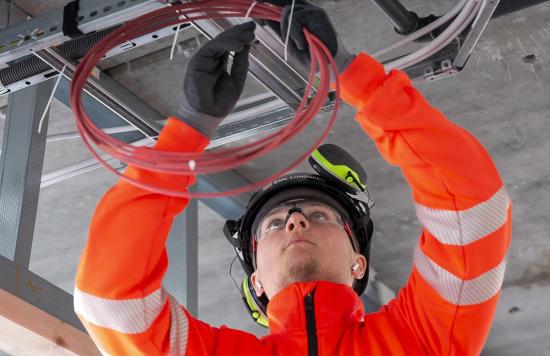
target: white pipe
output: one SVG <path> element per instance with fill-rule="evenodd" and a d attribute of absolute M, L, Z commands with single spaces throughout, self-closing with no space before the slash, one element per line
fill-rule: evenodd
<path fill-rule="evenodd" d="M 372 54 L 372 57 L 379 59 L 383 55 L 398 48 L 419 38 L 427 34 L 448 22 L 451 19 L 462 9 L 468 0 L 461 0 L 458 4 L 453 7 L 449 12 L 432 23 L 417 31 L 407 36 L 401 40 L 383 49 Z"/>
<path fill-rule="evenodd" d="M 102 167 L 102 164 L 94 158 L 92 158 L 62 169 L 43 175 L 41 181 L 41 188 L 44 188 L 54 184 L 82 174 L 87 173 Z M 135 146 L 151 146 L 152 144 L 149 138 L 145 138 L 132 143 Z M 112 165 L 117 159 L 105 154 L 100 156 L 103 160 Z"/>
<path fill-rule="evenodd" d="M 479 13 L 480 9 L 487 0 L 481 0 L 476 3 L 474 8 L 467 16 L 466 20 L 459 24 L 449 36 L 447 40 L 437 44 L 438 45 L 434 44 L 433 48 L 423 55 L 413 63 L 408 65 L 411 65 L 427 58 L 436 53 L 442 49 L 461 34 L 467 27 L 472 26 L 472 22 L 476 17 Z"/>
<path fill-rule="evenodd" d="M 392 69 L 398 68 L 402 69 L 419 62 L 435 53 L 439 50 L 444 47 L 467 27 L 472 18 L 472 13 L 475 17 L 475 9 L 478 8 L 479 0 L 469 0 L 460 13 L 449 27 L 434 40 L 422 48 L 410 54 L 386 64 L 385 67 L 388 71 Z"/>
<path fill-rule="evenodd" d="M 42 176 L 40 188 L 44 188 L 54 184 L 65 180 L 94 170 L 98 168 L 99 162 L 95 159 L 89 159 L 74 165 L 56 171 L 51 173 L 46 174 Z M 115 159 L 107 155 L 100 156 L 110 164 L 116 161 Z"/>
<path fill-rule="evenodd" d="M 76 131 L 74 132 L 63 133 L 50 135 L 47 138 L 47 142 L 54 142 L 64 140 L 79 138 L 80 136 L 79 132 Z M 108 134 L 113 134 L 133 132 L 138 130 L 133 126 L 128 125 L 126 126 L 115 127 L 103 129 L 104 132 Z"/>

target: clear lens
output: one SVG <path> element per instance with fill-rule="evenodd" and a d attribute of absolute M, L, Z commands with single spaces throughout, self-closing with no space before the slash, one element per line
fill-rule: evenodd
<path fill-rule="evenodd" d="M 334 224 L 342 227 L 345 225 L 341 215 L 336 209 L 324 204 L 316 202 L 300 201 L 302 202 L 288 203 L 284 203 L 274 208 L 267 214 L 263 217 L 258 226 L 255 235 L 257 241 L 265 237 L 265 236 L 275 234 L 284 230 L 286 226 L 286 220 L 290 209 L 295 208 L 301 209 L 304 215 L 311 225 Z"/>

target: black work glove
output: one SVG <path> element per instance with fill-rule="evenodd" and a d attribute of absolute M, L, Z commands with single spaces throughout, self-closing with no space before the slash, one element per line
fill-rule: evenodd
<path fill-rule="evenodd" d="M 333 56 L 339 71 L 342 72 L 351 62 L 356 57 L 349 53 L 340 40 L 325 10 L 319 7 L 310 4 L 304 1 L 296 1 L 292 17 L 292 23 L 288 45 L 288 49 L 292 55 L 306 65 L 310 64 L 309 51 L 307 41 L 303 32 L 304 27 L 321 40 L 327 47 Z M 270 3 L 276 5 L 284 5 L 281 22 L 278 33 L 284 43 L 285 41 L 289 27 L 289 23 L 292 6 L 292 0 L 265 0 L 264 2 Z M 273 28 L 272 24 L 268 25 Z"/>
<path fill-rule="evenodd" d="M 262 19 L 255 19 L 256 22 L 261 25 L 270 27 L 273 31 L 281 37 L 280 23 L 275 21 L 268 20 Z M 278 6 L 283 7 L 288 5 L 292 5 L 292 0 L 264 0 L 259 2 L 267 3 Z M 307 5 L 308 3 L 303 0 L 295 0 L 295 5 Z"/>
<path fill-rule="evenodd" d="M 250 45 L 255 38 L 254 31 L 256 26 L 254 22 L 249 22 L 228 29 L 201 47 L 189 62 L 183 85 L 183 92 L 177 114 L 180 119 L 202 133 L 206 137 L 211 138 L 222 121 L 233 109 L 241 95 L 246 81 L 249 65 L 249 55 Z M 227 65 L 230 51 L 235 52 L 231 72 L 227 73 Z"/>
<path fill-rule="evenodd" d="M 349 53 L 340 40 L 325 10 L 314 5 L 306 4 L 304 5 L 295 5 L 292 17 L 292 24 L 290 28 L 290 33 L 288 47 L 292 54 L 304 63 L 309 64 L 310 60 L 308 44 L 305 35 L 303 31 L 304 27 L 321 40 L 326 46 L 333 56 L 339 72 L 342 72 L 351 62 L 355 57 Z M 288 32 L 290 16 L 292 6 L 288 5 L 283 8 L 281 27 L 281 39 L 285 40 Z"/>

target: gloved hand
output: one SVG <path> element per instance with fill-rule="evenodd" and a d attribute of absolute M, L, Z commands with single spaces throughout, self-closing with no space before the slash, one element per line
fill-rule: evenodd
<path fill-rule="evenodd" d="M 281 37 L 280 23 L 276 21 L 267 20 L 261 19 L 254 19 L 257 23 L 263 26 L 268 26 L 276 33 Z M 289 5 L 292 5 L 293 0 L 260 0 L 259 2 L 267 3 L 282 7 Z M 304 5 L 309 4 L 304 0 L 295 0 L 295 5 Z"/>
<path fill-rule="evenodd" d="M 288 48 L 292 55 L 299 59 L 304 64 L 309 65 L 310 59 L 307 41 L 303 32 L 304 27 L 321 40 L 327 47 L 333 56 L 339 71 L 342 72 L 353 60 L 355 56 L 349 53 L 338 36 L 325 10 L 319 7 L 310 4 L 302 0 L 296 0 L 292 17 L 292 25 L 290 29 Z M 264 0 L 264 2 L 270 3 L 276 5 L 284 5 L 280 27 L 278 33 L 284 43 L 289 27 L 290 14 L 292 9 L 292 0 Z"/>
<path fill-rule="evenodd" d="M 189 62 L 183 85 L 183 92 L 177 114 L 178 118 L 202 133 L 206 138 L 211 138 L 222 121 L 233 109 L 241 95 L 246 81 L 249 64 L 249 55 L 250 45 L 254 39 L 255 22 L 249 22 L 230 28 L 202 46 Z M 231 73 L 227 73 L 227 65 L 230 51 L 235 51 Z"/>

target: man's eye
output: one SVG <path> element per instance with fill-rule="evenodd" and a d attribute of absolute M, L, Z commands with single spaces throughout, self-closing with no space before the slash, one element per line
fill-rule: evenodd
<path fill-rule="evenodd" d="M 309 215 L 311 220 L 319 221 L 323 221 L 327 220 L 327 217 L 325 213 L 324 212 L 316 211 Z"/>
<path fill-rule="evenodd" d="M 269 221 L 267 225 L 266 226 L 266 230 L 279 229 L 283 227 L 284 225 L 284 221 L 280 219 L 276 219 Z"/>

